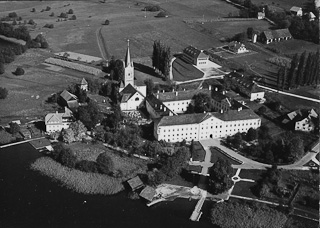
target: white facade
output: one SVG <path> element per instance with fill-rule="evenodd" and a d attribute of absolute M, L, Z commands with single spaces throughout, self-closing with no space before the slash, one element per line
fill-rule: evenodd
<path fill-rule="evenodd" d="M 126 102 L 121 102 L 120 107 L 122 111 L 130 110 L 134 110 L 138 109 L 144 100 L 144 96 L 138 92 L 137 92 L 131 96 Z"/>
<path fill-rule="evenodd" d="M 163 102 L 163 104 L 167 106 L 169 109 L 175 113 L 180 114 L 186 112 L 187 109 L 190 103 L 192 103 L 192 101 L 190 98 L 189 100 L 185 100 L 173 101 Z"/>
<path fill-rule="evenodd" d="M 64 122 L 66 123 L 47 124 L 46 127 L 46 132 L 50 133 L 58 131 L 62 131 L 60 130 L 69 128 L 70 123 Z"/>
<path fill-rule="evenodd" d="M 250 101 L 253 101 L 257 99 L 261 99 L 265 97 L 264 96 L 265 92 L 263 91 L 259 92 L 252 92 L 250 95 Z"/>
<path fill-rule="evenodd" d="M 295 124 L 295 130 L 309 132 L 314 130 L 314 125 L 311 120 L 311 119 L 307 117 L 307 118 L 302 119 L 301 121 L 297 121 Z"/>
<path fill-rule="evenodd" d="M 68 118 L 70 117 L 68 113 L 59 113 L 55 112 L 57 113 L 51 113 L 47 114 L 45 118 L 46 132 L 50 133 L 58 131 L 62 131 L 60 130 L 65 129 L 69 128 L 70 123 L 71 123 Z"/>
<path fill-rule="evenodd" d="M 229 135 L 233 135 L 239 132 L 247 132 L 251 128 L 255 129 L 261 126 L 261 119 L 259 118 L 240 120 L 229 121 L 225 121 L 215 117 L 216 116 L 212 116 L 199 123 L 192 124 L 163 126 L 155 125 L 154 131 L 154 135 L 157 140 L 164 140 L 168 142 L 177 142 L 185 140 L 188 141 L 194 140 L 195 141 L 212 138 L 218 138 L 225 137 Z"/>

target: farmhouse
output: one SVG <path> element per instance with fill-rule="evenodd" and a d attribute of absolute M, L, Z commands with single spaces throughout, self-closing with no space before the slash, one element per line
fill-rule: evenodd
<path fill-rule="evenodd" d="M 262 42 L 268 44 L 272 42 L 278 42 L 280 41 L 292 39 L 292 36 L 288 29 L 277 29 L 279 30 L 274 30 L 266 31 L 262 32 L 260 36 Z"/>
<path fill-rule="evenodd" d="M 255 99 L 260 99 L 264 98 L 264 91 L 257 86 L 256 82 L 248 78 L 243 76 L 242 74 L 235 72 L 231 72 L 230 74 L 226 75 L 225 75 L 224 79 L 226 83 L 229 83 L 231 88 L 244 94 L 250 98 L 250 101 L 257 100 Z"/>
<path fill-rule="evenodd" d="M 237 42 L 238 41 L 233 41 L 229 43 L 228 46 L 229 50 L 234 52 L 235 53 L 240 54 L 238 53 L 243 53 L 248 52 L 248 51 L 243 43 Z"/>
<path fill-rule="evenodd" d="M 45 116 L 45 120 L 46 132 L 50 133 L 53 132 L 60 131 L 63 129 L 67 129 L 72 121 L 72 111 L 69 109 L 65 107 L 65 112 L 63 113 L 57 113 L 59 112 L 54 113 L 50 113 Z"/>
<path fill-rule="evenodd" d="M 184 56 L 183 54 L 183 59 L 187 60 L 187 61 L 196 66 L 201 68 L 202 67 L 207 65 L 209 60 L 209 56 L 202 51 L 204 50 L 199 50 L 196 48 L 192 46 L 189 46 L 183 50 Z"/>
<path fill-rule="evenodd" d="M 282 122 L 282 123 L 287 125 L 288 127 L 297 131 L 301 131 L 310 132 L 314 130 L 319 123 L 318 118 L 318 114 L 313 109 L 309 110 L 301 110 L 299 109 L 294 111 L 287 114 Z"/>
<path fill-rule="evenodd" d="M 62 99 L 62 101 L 63 105 L 67 106 L 69 108 L 77 108 L 79 106 L 78 101 L 78 100 L 77 96 L 71 93 L 66 90 L 64 90 L 60 95 L 60 96 Z"/>
<path fill-rule="evenodd" d="M 159 119 L 154 122 L 154 135 L 157 140 L 164 140 L 168 142 L 179 142 L 184 140 L 189 141 L 193 140 L 197 141 L 210 138 L 216 138 L 225 137 L 228 135 L 233 135 L 238 132 L 247 132 L 249 128 L 258 128 L 261 124 L 261 120 L 259 116 L 254 113 L 251 109 L 245 109 L 241 110 L 233 110 L 223 113 L 206 113 L 188 114 L 176 116 L 166 116 Z"/>
<path fill-rule="evenodd" d="M 302 8 L 300 7 L 294 6 L 290 8 L 290 12 L 294 15 L 298 16 L 302 16 L 303 14 Z"/>

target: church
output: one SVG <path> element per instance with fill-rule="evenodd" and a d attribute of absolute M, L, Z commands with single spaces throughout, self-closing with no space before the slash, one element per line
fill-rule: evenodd
<path fill-rule="evenodd" d="M 135 81 L 134 72 L 134 65 L 130 55 L 129 41 L 128 39 L 128 44 L 125 59 L 123 62 L 124 66 L 124 79 L 121 83 L 119 90 L 121 97 L 121 101 L 120 105 L 121 111 L 132 111 L 136 110 L 141 107 L 146 96 L 146 89 L 147 91 L 146 85 L 142 85 L 140 86 L 136 85 Z"/>

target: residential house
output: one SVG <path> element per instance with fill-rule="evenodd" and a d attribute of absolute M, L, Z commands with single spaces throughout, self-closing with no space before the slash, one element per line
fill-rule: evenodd
<path fill-rule="evenodd" d="M 184 140 L 189 141 L 193 140 L 197 141 L 210 138 L 218 138 L 225 137 L 229 135 L 233 135 L 238 132 L 247 132 L 249 128 L 258 128 L 261 124 L 261 118 L 250 109 L 244 109 L 240 110 L 232 110 L 222 113 L 202 113 L 168 116 L 163 117 L 154 121 L 154 135 L 157 140 L 164 140 L 168 142 L 179 142 Z"/>
<path fill-rule="evenodd" d="M 318 118 L 318 114 L 316 113 L 314 109 L 308 110 L 302 110 L 298 109 L 287 114 L 282 122 L 284 124 L 288 126 L 288 127 L 297 131 L 301 131 L 310 132 L 315 130 L 315 129 L 319 127 L 317 126 L 319 122 Z"/>
<path fill-rule="evenodd" d="M 248 52 L 248 51 L 243 43 L 237 42 L 238 41 L 233 41 L 229 43 L 228 46 L 229 50 L 235 53 L 240 54 L 238 53 L 243 53 Z"/>
<path fill-rule="evenodd" d="M 231 88 L 234 90 L 238 91 L 243 94 L 244 94 L 249 97 L 251 102 L 252 101 L 258 99 L 263 99 L 265 94 L 263 90 L 257 86 L 257 83 L 249 78 L 244 76 L 244 75 L 237 72 L 232 72 L 224 76 L 224 78 L 225 82 L 229 83 Z"/>
<path fill-rule="evenodd" d="M 59 112 L 54 113 L 50 113 L 45 116 L 45 120 L 46 132 L 50 133 L 58 131 L 60 131 L 63 129 L 67 129 L 72 121 L 72 111 L 69 109 L 65 107 L 65 112 L 63 113 L 57 113 Z"/>
<path fill-rule="evenodd" d="M 288 29 L 279 29 L 277 30 L 271 30 L 265 31 L 260 34 L 260 37 L 261 41 L 267 44 L 271 43 L 272 42 L 277 42 L 281 41 L 288 40 L 292 39 L 292 36 Z"/>
<path fill-rule="evenodd" d="M 122 111 L 131 111 L 136 110 L 141 107 L 141 106 L 143 103 L 145 97 L 137 90 L 130 84 L 129 84 L 120 92 L 121 98 L 120 107 Z"/>
<path fill-rule="evenodd" d="M 303 15 L 303 11 L 301 7 L 294 6 L 290 8 L 290 12 L 294 15 L 298 16 L 302 16 Z"/>
<path fill-rule="evenodd" d="M 62 101 L 63 105 L 67 106 L 69 108 L 74 109 L 72 108 L 77 108 L 79 105 L 77 96 L 73 94 L 66 90 L 64 90 L 60 95 L 60 96 L 62 99 Z"/>
<path fill-rule="evenodd" d="M 187 61 L 196 66 L 201 68 L 202 67 L 207 65 L 209 61 L 209 55 L 206 54 L 202 51 L 204 50 L 199 50 L 196 48 L 192 46 L 189 46 L 183 50 L 183 59 L 187 60 Z"/>
<path fill-rule="evenodd" d="M 83 78 L 80 85 L 80 89 L 86 91 L 88 91 L 88 82 L 84 79 L 86 78 Z"/>
<path fill-rule="evenodd" d="M 311 12 L 307 13 L 307 14 L 309 21 L 313 21 L 317 18 L 316 17 L 313 12 Z"/>

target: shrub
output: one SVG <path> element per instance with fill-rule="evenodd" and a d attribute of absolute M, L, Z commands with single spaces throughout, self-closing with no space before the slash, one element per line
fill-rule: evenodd
<path fill-rule="evenodd" d="M 46 41 L 43 35 L 42 34 L 38 34 L 34 40 L 36 42 L 41 43 Z"/>
<path fill-rule="evenodd" d="M 42 42 L 41 44 L 41 48 L 44 48 L 45 49 L 49 47 L 49 44 L 46 42 Z"/>
<path fill-rule="evenodd" d="M 51 9 L 51 7 L 47 6 L 45 10 L 46 11 L 50 11 Z"/>
<path fill-rule="evenodd" d="M 105 24 L 104 22 L 105 25 L 109 25 L 110 21 L 109 20 L 105 20 Z"/>
<path fill-rule="evenodd" d="M 54 25 L 52 24 L 45 24 L 44 28 L 45 27 L 46 28 L 50 28 L 50 29 L 54 28 Z"/>
<path fill-rule="evenodd" d="M 157 5 L 148 5 L 150 6 L 146 6 L 143 10 L 153 12 L 159 11 L 160 9 L 161 8 Z"/>
<path fill-rule="evenodd" d="M 258 110 L 258 113 L 261 115 L 266 113 L 267 109 L 265 106 L 261 106 Z"/>
<path fill-rule="evenodd" d="M 33 40 L 31 40 L 27 43 L 27 47 L 30 48 L 40 48 L 41 46 L 41 44 Z"/>
<path fill-rule="evenodd" d="M 13 20 L 12 25 L 17 25 L 17 21 L 15 20 Z"/>
<path fill-rule="evenodd" d="M 20 127 L 17 123 L 13 123 L 13 122 L 9 124 L 10 128 L 10 133 L 13 135 L 19 133 L 20 129 Z"/>
<path fill-rule="evenodd" d="M 76 164 L 76 157 L 73 153 L 69 148 L 62 150 L 59 157 L 59 160 L 61 164 L 70 168 L 74 168 Z"/>
<path fill-rule="evenodd" d="M 36 12 L 36 9 L 34 8 L 32 8 L 31 12 Z"/>
<path fill-rule="evenodd" d="M 104 153 L 102 153 L 98 156 L 96 161 L 98 165 L 99 172 L 103 174 L 110 174 L 114 169 L 114 164 L 112 160 L 105 151 Z"/>
<path fill-rule="evenodd" d="M 73 9 L 68 9 L 70 10 L 66 13 L 70 14 L 73 14 L 74 13 Z"/>
<path fill-rule="evenodd" d="M 48 16 L 53 17 L 54 16 L 54 12 L 53 12 Z"/>
<path fill-rule="evenodd" d="M 23 68 L 19 67 L 17 67 L 16 71 L 13 73 L 17 76 L 19 76 L 24 74 L 25 72 Z"/>
<path fill-rule="evenodd" d="M 15 18 L 18 17 L 17 13 L 16 12 L 12 12 L 7 15 L 11 18 Z"/>
<path fill-rule="evenodd" d="M 5 99 L 8 95 L 8 90 L 6 88 L 0 87 L 0 99 Z"/>
<path fill-rule="evenodd" d="M 156 16 L 157 17 L 168 17 L 168 15 L 164 12 L 163 11 L 159 12 Z"/>
<path fill-rule="evenodd" d="M 98 168 L 97 163 L 93 161 L 82 160 L 76 164 L 76 168 L 81 171 L 86 172 L 96 173 L 98 172 Z"/>
<path fill-rule="evenodd" d="M 35 25 L 35 23 L 33 19 L 30 19 L 28 22 L 28 24 L 33 25 Z"/>
<path fill-rule="evenodd" d="M 4 65 L 1 61 L 0 64 L 0 75 L 6 72 L 5 71 Z"/>
<path fill-rule="evenodd" d="M 6 144 L 11 142 L 15 140 L 15 138 L 10 134 L 4 130 L 1 130 L 0 128 L 0 144 Z"/>
<path fill-rule="evenodd" d="M 74 15 L 69 19 L 72 20 L 76 20 L 76 15 Z"/>
<path fill-rule="evenodd" d="M 68 15 L 65 13 L 61 13 L 60 16 L 60 18 L 68 18 Z"/>

